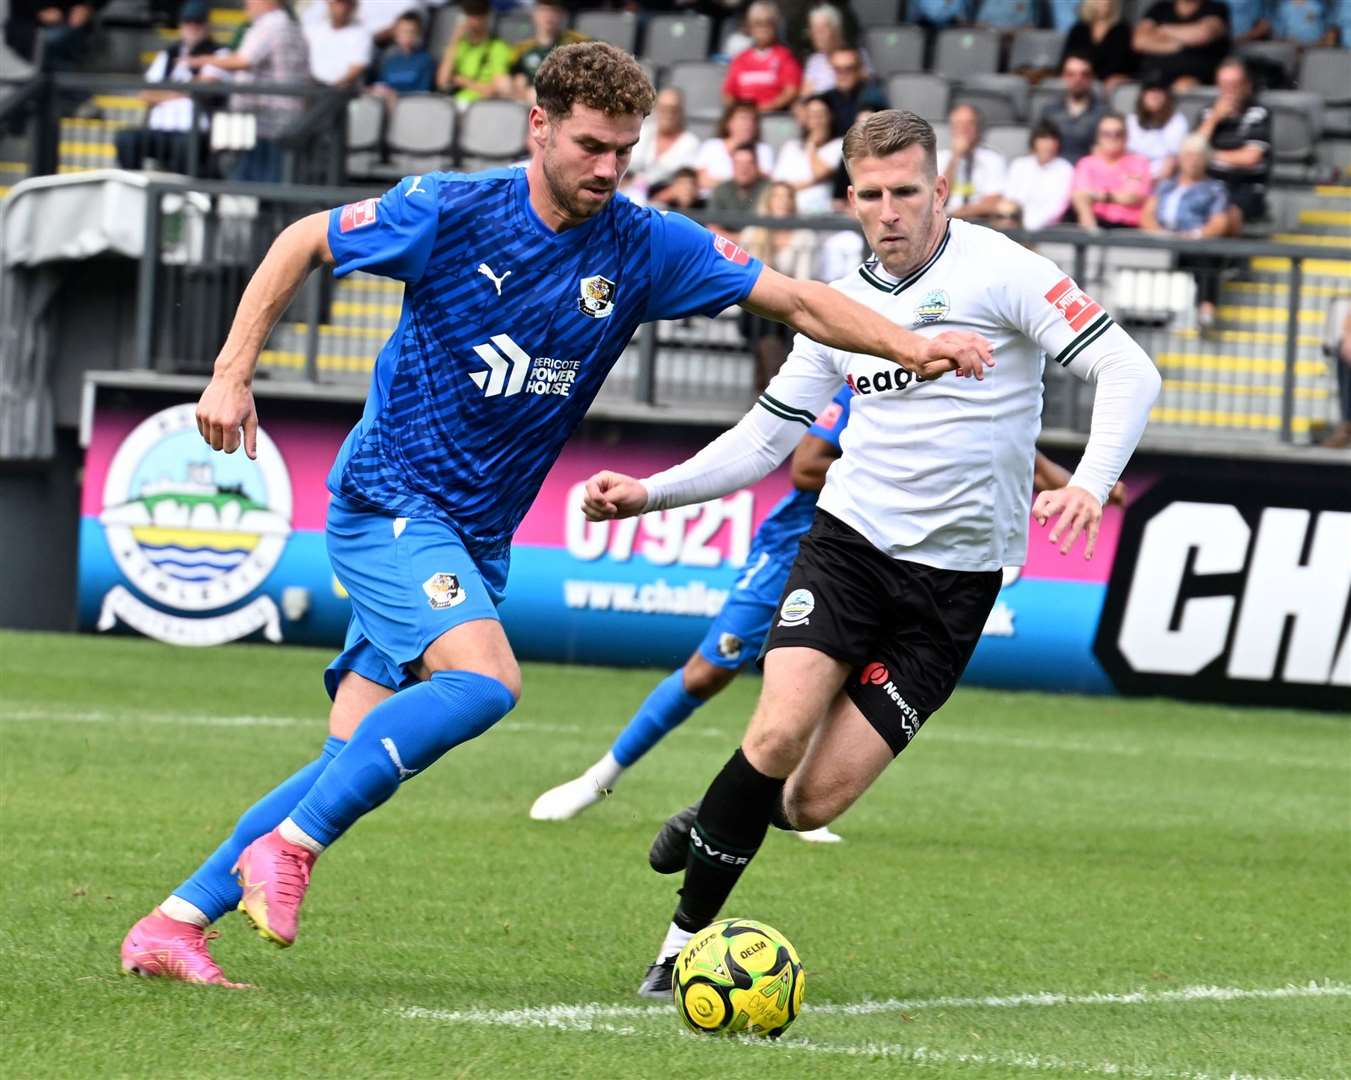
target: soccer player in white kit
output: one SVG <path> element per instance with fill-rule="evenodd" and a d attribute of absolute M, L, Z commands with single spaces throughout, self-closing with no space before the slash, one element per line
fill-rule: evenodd
<path fill-rule="evenodd" d="M 966 329 L 993 341 L 996 367 L 984 379 L 918 379 L 887 360 L 825 347 L 798 335 L 789 359 L 742 421 L 684 463 L 643 480 L 605 471 L 588 482 L 583 508 L 594 521 L 698 502 L 741 488 L 767 474 L 786 456 L 843 379 L 855 390 L 851 423 L 842 438 L 843 457 L 830 468 L 812 529 L 804 538 L 766 643 L 762 693 L 741 745 L 710 786 L 696 813 L 675 815 L 653 847 L 673 849 L 686 874 L 675 917 L 639 993 L 667 995 L 674 958 L 686 941 L 714 919 L 771 825 L 806 830 L 829 824 L 865 791 L 955 688 L 996 598 L 1003 567 L 1025 562 L 1035 442 L 1039 429 L 1045 358 L 1096 384 L 1091 434 L 1067 486 L 1040 494 L 1030 512 L 1040 525 L 1058 517 L 1049 537 L 1066 556 L 1080 535 L 1091 558 L 1106 498 L 1140 439 L 1161 383 L 1154 365 L 1134 341 L 1055 264 L 992 229 L 946 218 L 947 182 L 937 174 L 933 128 L 913 113 L 888 109 L 854 125 L 844 140 L 850 203 L 876 259 L 832 286 L 921 335 Z"/>

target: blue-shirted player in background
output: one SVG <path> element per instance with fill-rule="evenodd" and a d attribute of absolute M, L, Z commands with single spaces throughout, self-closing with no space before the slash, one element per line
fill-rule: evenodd
<path fill-rule="evenodd" d="M 328 555 L 353 609 L 345 648 L 324 675 L 333 702 L 322 754 L 246 810 L 225 842 L 155 910 L 132 927 L 121 945 L 123 971 L 231 986 L 209 955 L 204 928 L 238 905 L 267 940 L 290 946 L 315 859 L 357 821 L 453 747 L 486 731 L 514 706 L 520 693 L 520 670 L 496 614 L 506 582 L 510 540 L 552 464 L 641 321 L 716 313 L 736 303 L 836 348 L 889 358 L 922 376 L 975 375 L 993 365 L 990 344 L 974 333 L 918 337 L 823 284 L 788 279 L 682 216 L 659 214 L 614 194 L 655 94 L 633 57 L 601 42 L 555 49 L 536 74 L 537 103 L 529 115 L 530 166 L 469 175 L 433 174 L 407 178 L 383 196 L 306 217 L 283 230 L 249 283 L 196 415 L 203 438 L 216 450 L 254 452 L 258 423 L 250 386 L 261 347 L 311 271 L 322 264 L 390 276 L 406 283 L 401 319 L 377 360 L 363 417 L 346 440 L 329 475 Z M 809 426 L 813 417 L 764 402 Z"/>
<path fill-rule="evenodd" d="M 777 503 L 758 528 L 743 570 L 727 600 L 698 647 L 683 666 L 656 686 L 604 756 L 581 775 L 538 796 L 529 813 L 534 820 L 567 820 L 609 795 L 620 776 L 693 712 L 729 685 L 744 666 L 757 657 L 777 608 L 801 538 L 811 526 L 827 467 L 841 454 L 840 435 L 846 425 L 852 392 L 846 385 L 804 435 L 792 458 L 792 479 L 795 490 Z M 827 828 L 798 833 L 804 840 L 831 842 L 841 839 Z"/>

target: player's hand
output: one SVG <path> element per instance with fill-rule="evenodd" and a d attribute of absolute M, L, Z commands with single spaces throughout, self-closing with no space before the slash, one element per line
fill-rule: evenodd
<path fill-rule="evenodd" d="M 250 384 L 232 378 L 217 376 L 212 379 L 199 401 L 196 412 L 197 426 L 204 440 L 215 450 L 233 453 L 239 446 L 242 440 L 245 452 L 250 459 L 256 459 L 258 421 Z"/>
<path fill-rule="evenodd" d="M 955 371 L 958 377 L 969 376 L 983 379 L 985 367 L 994 367 L 993 344 L 979 334 L 963 331 L 948 331 L 926 339 L 920 355 L 913 367 L 903 364 L 925 379 L 934 379 L 949 371 Z"/>
<path fill-rule="evenodd" d="M 1043 491 L 1036 498 L 1032 511 L 1033 517 L 1039 525 L 1045 526 L 1053 516 L 1059 518 L 1049 534 L 1050 543 L 1059 543 L 1062 556 L 1068 554 L 1081 533 L 1085 535 L 1084 559 L 1092 559 L 1104 509 L 1096 497 L 1082 488 L 1069 486 L 1052 491 Z"/>
<path fill-rule="evenodd" d="M 583 513 L 590 521 L 600 521 L 631 517 L 641 514 L 647 505 L 648 493 L 639 481 L 627 475 L 603 470 L 587 480 L 582 505 Z"/>
<path fill-rule="evenodd" d="M 1118 480 L 1111 489 L 1108 495 L 1107 503 L 1124 509 L 1126 504 L 1128 492 L 1124 481 Z"/>

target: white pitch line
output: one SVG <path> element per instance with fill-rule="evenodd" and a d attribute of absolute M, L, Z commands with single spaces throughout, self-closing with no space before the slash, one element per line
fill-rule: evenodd
<path fill-rule="evenodd" d="M 1121 993 L 1082 993 L 1042 992 L 981 996 L 948 996 L 923 999 L 898 999 L 811 1003 L 808 1011 L 822 1015 L 864 1016 L 890 1012 L 912 1012 L 934 1009 L 1176 1004 L 1207 1001 L 1221 1002 L 1321 997 L 1351 997 L 1351 984 L 1327 981 L 1268 988 L 1248 988 L 1199 985 L 1171 990 L 1143 990 Z M 549 1027 L 616 1019 L 646 1018 L 671 1013 L 672 1005 L 613 1005 L 596 1002 L 572 1005 L 562 1004 L 501 1010 L 477 1009 L 448 1011 L 412 1006 L 399 1011 L 404 1018 L 454 1023 L 524 1027 Z"/>
<path fill-rule="evenodd" d="M 1247 1072 L 1218 1073 L 1107 1061 L 1077 1061 L 1053 1055 L 1011 1051 L 964 1052 L 884 1042 L 846 1044 L 790 1037 L 777 1041 L 741 1040 L 738 1047 L 782 1053 L 804 1052 L 873 1058 L 886 1057 L 920 1065 L 988 1066 L 1025 1071 L 1054 1071 L 1085 1075 L 1124 1077 L 1134 1080 L 1265 1080 Z M 1351 984 L 1311 982 L 1305 985 L 1251 989 L 1230 987 L 1196 986 L 1173 991 L 1142 991 L 1120 994 L 1087 994 L 1039 993 L 976 997 L 947 997 L 909 1001 L 896 1000 L 812 1005 L 810 1013 L 856 1016 L 888 1011 L 915 1011 L 930 1008 L 1177 1003 L 1197 1001 L 1265 1000 L 1314 996 L 1351 996 Z M 610 1006 L 594 1003 L 508 1010 L 477 1010 L 449 1011 L 412 1007 L 395 1011 L 402 1019 L 548 1029 L 575 1032 L 597 1032 L 621 1036 L 668 1039 L 681 1036 L 679 1031 L 662 1032 L 609 1021 L 670 1016 L 671 1006 Z"/>
<path fill-rule="evenodd" d="M 1088 738 L 1074 739 L 1049 739 L 1023 737 L 976 729 L 950 728 L 932 724 L 927 726 L 923 737 L 927 743 L 986 746 L 1033 752 L 1057 752 L 1140 757 L 1147 753 L 1161 759 L 1196 760 L 1217 764 L 1257 765 L 1347 772 L 1346 762 L 1334 758 L 1305 758 L 1266 755 L 1260 759 L 1217 751 L 1151 747 Z M 276 727 L 323 726 L 325 716 L 317 711 L 314 716 L 216 715 L 188 713 L 151 713 L 128 710 L 70 710 L 26 702 L 20 707 L 0 710 L 0 722 L 22 722 L 35 721 L 85 723 L 137 722 L 195 727 Z M 598 726 L 513 719 L 500 722 L 493 730 L 505 734 L 597 737 L 601 732 Z M 725 742 L 734 740 L 736 734 L 705 726 L 689 727 L 685 734 Z"/>

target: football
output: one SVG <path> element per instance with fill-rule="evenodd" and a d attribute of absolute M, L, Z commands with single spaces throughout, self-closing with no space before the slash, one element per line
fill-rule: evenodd
<path fill-rule="evenodd" d="M 682 1020 L 691 1031 L 701 1034 L 745 1034 L 778 1038 L 793 1022 L 801 1010 L 806 980 L 796 949 L 781 933 L 765 924 L 743 919 L 726 919 L 714 923 L 688 941 L 676 960 L 673 982 L 675 1005 Z"/>

